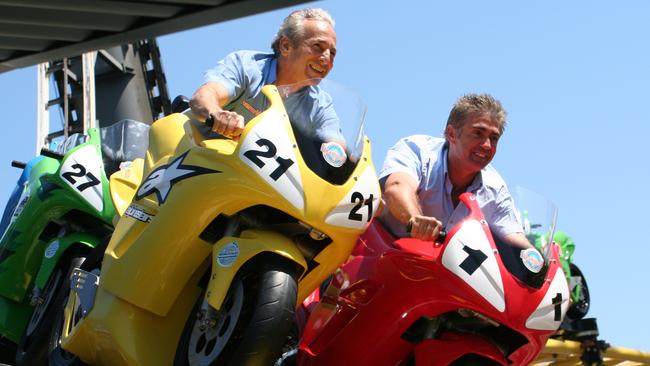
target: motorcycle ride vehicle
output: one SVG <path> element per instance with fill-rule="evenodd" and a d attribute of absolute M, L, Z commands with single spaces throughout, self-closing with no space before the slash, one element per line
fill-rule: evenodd
<path fill-rule="evenodd" d="M 142 179 L 123 180 L 114 187 L 118 195 L 135 196 L 131 203 L 116 209 L 131 211 L 121 216 L 101 262 L 92 264 L 87 260 L 73 275 L 67 306 L 57 321 L 50 361 L 53 365 L 73 364 L 80 361 L 95 365 L 223 365 L 268 364 L 277 359 L 289 332 L 295 307 L 348 258 L 358 238 L 373 217 L 380 199 L 380 190 L 370 153 L 370 142 L 363 134 L 364 107 L 359 99 L 331 81 L 311 80 L 300 85 L 280 86 L 267 85 L 261 90 L 269 107 L 247 123 L 239 140 L 205 138 L 202 124 L 194 119 L 191 112 L 172 114 L 152 124 Z M 301 113 L 305 99 L 319 90 L 329 97 L 338 117 L 342 141 L 323 141 L 309 131 Z"/>
<path fill-rule="evenodd" d="M 553 240 L 560 248 L 560 262 L 566 275 L 570 290 L 571 303 L 567 311 L 565 320 L 578 320 L 584 318 L 588 312 L 590 305 L 590 298 L 588 286 L 585 278 L 577 264 L 573 262 L 573 254 L 575 250 L 575 245 L 569 236 L 563 232 L 559 230 L 555 232 Z M 543 233 L 535 231 L 541 225 L 531 223 L 527 215 L 527 211 L 524 211 L 524 231 L 530 242 L 540 249 L 543 243 L 547 240 Z"/>
<path fill-rule="evenodd" d="M 532 248 L 523 250 L 507 246 L 492 234 L 472 193 L 463 193 L 459 199 L 470 211 L 464 220 L 452 227 L 440 242 L 428 242 L 410 238 L 397 239 L 385 230 L 381 223 L 375 219 L 362 236 L 349 261 L 336 271 L 317 305 L 313 305 L 301 336 L 296 358 L 285 357 L 276 364 L 319 365 L 347 364 L 354 365 L 525 365 L 533 361 L 545 345 L 546 341 L 559 327 L 569 305 L 569 291 L 566 277 L 559 263 L 559 248 L 554 242 L 546 241 L 542 253 Z M 553 237 L 556 214 L 549 217 L 547 238 Z"/>
<path fill-rule="evenodd" d="M 19 365 L 41 365 L 47 362 L 47 353 L 51 327 L 51 317 L 62 310 L 63 304 L 59 295 L 70 287 L 66 280 L 72 268 L 78 265 L 92 249 L 97 247 L 110 234 L 115 211 L 109 192 L 109 175 L 118 169 L 119 164 L 144 154 L 148 126 L 132 120 L 123 120 L 109 127 L 89 130 L 87 135 L 73 134 L 61 141 L 56 150 L 42 149 L 40 155 L 25 163 L 13 161 L 12 165 L 24 169 L 5 209 L 0 228 L 0 333 L 10 341 L 5 343 L 3 362 L 15 362 Z"/>

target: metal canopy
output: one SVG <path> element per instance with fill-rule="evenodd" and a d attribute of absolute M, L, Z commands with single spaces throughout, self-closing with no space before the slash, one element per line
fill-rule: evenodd
<path fill-rule="evenodd" d="M 55 59 L 78 55 L 84 52 L 101 49 L 233 19 L 306 2 L 309 0 L 0 0 L 0 73 Z"/>

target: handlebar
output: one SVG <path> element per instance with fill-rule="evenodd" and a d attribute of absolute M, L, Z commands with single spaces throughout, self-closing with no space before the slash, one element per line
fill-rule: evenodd
<path fill-rule="evenodd" d="M 211 114 L 210 113 L 208 117 L 205 121 L 205 125 L 211 128 L 213 127 L 214 123 L 214 116 Z"/>
<path fill-rule="evenodd" d="M 46 157 L 52 158 L 58 160 L 62 160 L 64 156 L 64 154 L 59 153 L 55 151 L 46 148 L 42 148 L 40 152 L 40 154 Z"/>
<path fill-rule="evenodd" d="M 442 243 L 446 240 L 447 234 L 447 232 L 443 229 L 444 230 L 440 230 L 440 231 L 437 238 L 436 237 L 436 241 Z M 406 230 L 410 235 L 412 228 L 412 223 L 410 222 L 408 222 L 406 226 Z"/>
<path fill-rule="evenodd" d="M 13 160 L 11 163 L 11 166 L 17 168 L 24 169 L 26 167 L 26 163 L 18 161 Z"/>

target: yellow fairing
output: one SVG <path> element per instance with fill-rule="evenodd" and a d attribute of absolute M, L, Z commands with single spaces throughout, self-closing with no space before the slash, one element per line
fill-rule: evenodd
<path fill-rule="evenodd" d="M 142 179 L 142 174 L 144 162 L 143 159 L 135 159 L 128 167 L 112 174 L 110 178 L 110 188 L 112 200 L 115 208 L 119 216 L 122 216 L 131 202 Z"/>
<path fill-rule="evenodd" d="M 136 190 L 131 180 L 117 176 L 125 188 L 116 196 L 123 197 L 134 196 L 132 205 L 140 211 L 138 215 L 126 214 L 120 218 L 104 256 L 94 308 L 78 323 L 70 326 L 70 332 L 62 341 L 63 348 L 80 355 L 86 363 L 113 365 L 170 365 L 185 322 L 200 292 L 199 280 L 211 271 L 209 304 L 218 309 L 235 274 L 248 260 L 263 252 L 294 261 L 299 268 L 298 299 L 299 303 L 342 263 L 347 259 L 358 237 L 376 211 L 380 198 L 379 187 L 370 155 L 370 141 L 365 140 L 362 154 L 348 181 L 340 185 L 331 184 L 312 172 L 302 158 L 276 87 L 266 86 L 263 91 L 270 101 L 270 107 L 248 123 L 238 143 L 228 140 L 204 140 L 189 114 L 173 114 L 155 122 L 150 129 L 149 149 L 143 163 L 142 182 Z M 226 236 L 213 243 L 203 239 L 216 218 L 227 218 L 257 207 L 267 207 L 317 230 L 331 239 L 310 258 L 306 258 L 291 238 L 267 229 L 244 230 L 236 237 Z M 276 168 L 275 160 L 269 158 L 261 168 L 251 162 L 247 154 L 257 148 L 261 137 L 278 143 L 278 156 L 293 158 L 294 164 L 275 181 L 268 177 Z M 228 266 L 217 264 L 223 247 L 234 240 L 238 243 L 239 251 L 235 261 Z M 351 208 L 365 215 L 362 220 L 346 223 Z M 361 209 L 355 206 L 355 193 L 370 199 Z M 125 213 L 127 199 L 122 198 L 119 213 Z"/>

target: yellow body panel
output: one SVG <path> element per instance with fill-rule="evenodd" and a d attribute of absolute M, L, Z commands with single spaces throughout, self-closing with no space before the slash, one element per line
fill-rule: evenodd
<path fill-rule="evenodd" d="M 148 223 L 129 216 L 121 216 L 105 252 L 94 306 L 84 319 L 80 320 L 63 339 L 63 347 L 81 356 L 83 360 L 91 364 L 130 365 L 161 365 L 170 364 L 185 322 L 199 294 L 198 280 L 210 270 L 215 274 L 208 285 L 210 305 L 218 309 L 230 285 L 230 280 L 249 259 L 262 252 L 268 252 L 294 261 L 305 270 L 308 264 L 292 240 L 278 233 L 260 230 L 243 231 L 240 236 L 223 238 L 214 244 L 202 240 L 199 236 L 218 215 L 230 216 L 255 205 L 264 205 L 283 212 L 329 236 L 332 242 L 313 259 L 319 264 L 307 274 L 303 272 L 298 284 L 298 304 L 343 262 L 347 259 L 364 227 L 354 229 L 326 224 L 326 218 L 348 195 L 361 175 L 369 170 L 376 181 L 371 158 L 369 141 L 365 140 L 362 156 L 349 180 L 341 185 L 334 185 L 322 179 L 310 170 L 302 159 L 294 137 L 290 134 L 303 188 L 304 207 L 299 209 L 269 184 L 263 177 L 240 158 L 241 144 L 228 140 L 204 140 L 193 125 L 189 115 L 173 114 L 153 123 L 150 133 L 149 149 L 144 160 L 142 178 L 146 180 L 157 171 L 183 159 L 178 168 L 200 167 L 203 171 L 199 174 L 172 182 L 163 202 L 158 202 L 160 195 L 151 193 L 138 198 L 133 181 L 122 177 L 116 177 L 125 188 L 119 188 L 118 197 L 135 197 L 132 203 L 152 217 Z M 289 122 L 276 89 L 266 86 L 263 91 L 271 101 L 271 107 L 248 123 L 239 141 L 243 141 L 259 121 L 270 118 L 281 128 L 291 131 Z M 229 267 L 218 267 L 216 260 L 222 247 L 234 240 L 241 244 L 238 259 Z M 128 207 L 121 203 L 121 214 Z M 380 192 L 376 182 L 375 192 Z"/>
<path fill-rule="evenodd" d="M 125 211 L 131 202 L 142 179 L 142 176 L 144 161 L 143 159 L 135 159 L 130 166 L 111 175 L 110 180 L 110 188 L 112 200 L 115 208 L 119 216 L 123 216 Z"/>

